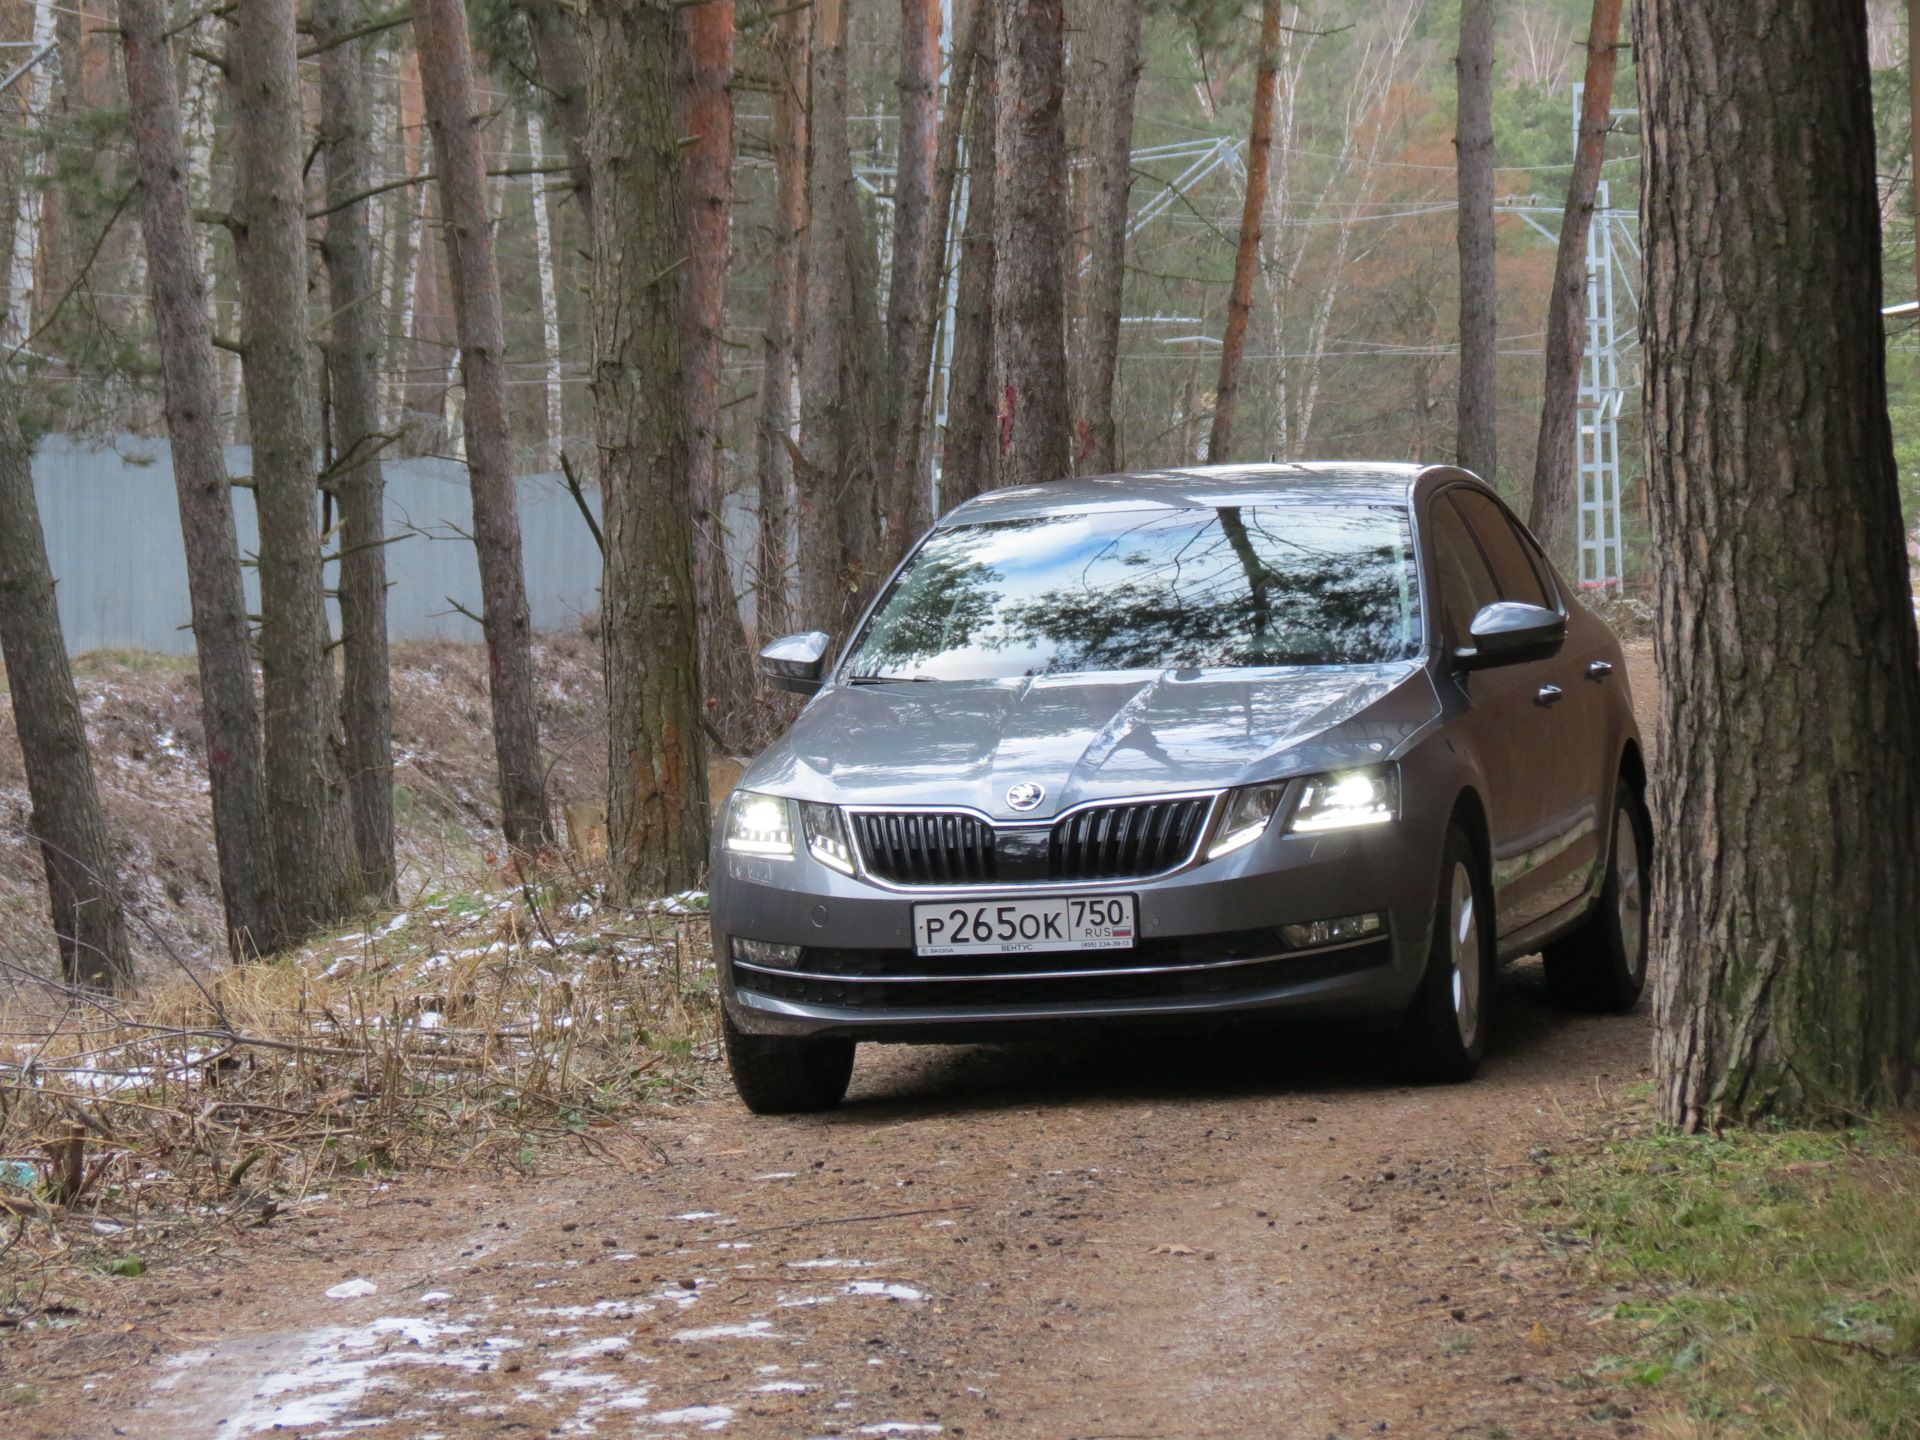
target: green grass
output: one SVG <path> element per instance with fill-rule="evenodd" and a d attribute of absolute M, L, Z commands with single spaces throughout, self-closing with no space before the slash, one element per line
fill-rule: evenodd
<path fill-rule="evenodd" d="M 1832 1133 L 1730 1133 L 1720 1137 L 1632 1133 L 1542 1178 L 1529 1218 L 1569 1255 L 1586 1254 L 1595 1274 L 1632 1294 L 1594 1317 L 1618 1350 L 1596 1369 L 1645 1388 L 1653 1409 L 1667 1411 L 1658 1430 L 1676 1438 L 1778 1437 L 1782 1440 L 1920 1440 L 1920 1158 L 1891 1126 Z"/>

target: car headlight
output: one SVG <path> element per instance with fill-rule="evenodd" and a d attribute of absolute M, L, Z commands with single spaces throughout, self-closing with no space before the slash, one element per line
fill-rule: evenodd
<path fill-rule="evenodd" d="M 737 792 L 728 807 L 724 845 L 728 851 L 770 857 L 792 858 L 794 852 L 793 835 L 789 802 L 781 797 L 754 792 Z"/>
<path fill-rule="evenodd" d="M 1286 783 L 1248 787 L 1234 792 L 1229 796 L 1223 819 L 1207 854 L 1209 860 L 1228 855 L 1250 844 L 1262 835 L 1285 795 Z"/>
<path fill-rule="evenodd" d="M 1392 766 L 1385 766 L 1314 776 L 1307 781 L 1288 828 L 1293 833 L 1313 833 L 1364 827 L 1386 823 L 1397 818 L 1399 803 L 1398 774 Z"/>
<path fill-rule="evenodd" d="M 851 849 L 839 807 L 820 803 L 803 802 L 801 806 L 803 826 L 808 853 L 823 864 L 848 875 L 855 873 Z"/>

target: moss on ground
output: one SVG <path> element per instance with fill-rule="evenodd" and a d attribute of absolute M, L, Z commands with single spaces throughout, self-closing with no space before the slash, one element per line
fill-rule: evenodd
<path fill-rule="evenodd" d="M 1543 1171 L 1528 1218 L 1571 1256 L 1584 1255 L 1597 1276 L 1620 1287 L 1619 1298 L 1591 1318 L 1619 1338 L 1618 1350 L 1594 1369 L 1647 1388 L 1665 1434 L 1697 1440 L 1750 1436 L 1800 1440 L 1920 1437 L 1920 1159 L 1914 1131 L 1889 1123 L 1840 1133 L 1746 1132 L 1688 1138 L 1635 1124 L 1581 1156 L 1556 1158 Z"/>

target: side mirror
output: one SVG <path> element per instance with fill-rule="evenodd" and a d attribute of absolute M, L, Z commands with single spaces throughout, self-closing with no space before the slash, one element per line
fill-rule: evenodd
<path fill-rule="evenodd" d="M 1555 610 L 1519 602 L 1495 602 L 1479 610 L 1471 624 L 1472 647 L 1456 649 L 1452 657 L 1458 669 L 1471 671 L 1552 658 L 1562 648 L 1566 634 L 1566 618 Z"/>
<path fill-rule="evenodd" d="M 826 632 L 813 631 L 784 637 L 764 647 L 760 653 L 761 670 L 776 688 L 803 695 L 812 695 L 820 689 L 831 638 Z"/>

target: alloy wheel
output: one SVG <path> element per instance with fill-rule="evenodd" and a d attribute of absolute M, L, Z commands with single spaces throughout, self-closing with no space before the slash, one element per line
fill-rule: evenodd
<path fill-rule="evenodd" d="M 1637 980 L 1643 976 L 1646 966 L 1645 901 L 1646 882 L 1637 839 L 1637 828 L 1631 813 L 1623 808 L 1616 814 L 1615 829 L 1614 875 L 1619 931 L 1628 971 Z"/>
<path fill-rule="evenodd" d="M 1451 984 L 1454 1013 L 1462 1046 L 1471 1049 L 1477 1037 L 1480 1020 L 1483 958 L 1472 874 L 1465 863 L 1457 863 L 1452 874 L 1449 918 L 1452 971 Z"/>

